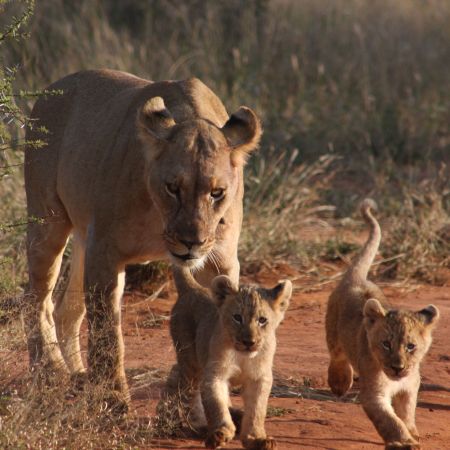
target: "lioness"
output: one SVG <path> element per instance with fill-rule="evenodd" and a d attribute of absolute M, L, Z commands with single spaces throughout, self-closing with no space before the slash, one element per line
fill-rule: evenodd
<path fill-rule="evenodd" d="M 207 286 L 217 274 L 226 274 L 237 282 L 239 270 L 237 246 L 242 221 L 243 169 L 246 158 L 257 145 L 261 134 L 261 126 L 255 114 L 248 108 L 242 107 L 230 117 L 216 95 L 199 80 L 152 82 L 122 72 L 101 70 L 79 72 L 54 83 L 48 89 L 63 90 L 62 95 L 43 96 L 37 101 L 32 112 L 34 126 L 27 133 L 28 140 L 45 139 L 48 145 L 40 149 L 28 148 L 25 155 L 25 182 L 29 216 L 42 220 L 31 221 L 28 227 L 27 246 L 29 269 L 29 297 L 32 307 L 27 319 L 28 346 L 31 365 L 39 363 L 43 357 L 53 370 L 64 369 L 76 374 L 84 372 L 79 343 L 79 331 L 86 307 L 89 330 L 88 357 L 89 376 L 93 382 L 106 382 L 118 404 L 126 407 L 128 393 L 123 364 L 123 345 L 120 314 L 120 301 L 124 285 L 124 269 L 126 264 L 167 258 L 176 265 L 198 269 L 198 279 Z M 58 275 L 64 250 L 70 234 L 74 236 L 71 274 L 66 293 L 58 301 L 53 312 L 52 294 Z M 43 135 L 39 132 L 39 126 L 45 126 L 50 133 Z"/>
<path fill-rule="evenodd" d="M 177 356 L 177 364 L 172 368 L 167 385 L 169 397 L 181 394 L 185 401 L 190 403 L 192 408 L 187 415 L 196 428 L 207 427 L 206 448 L 216 448 L 223 445 L 234 437 L 236 430 L 229 409 L 229 386 L 242 385 L 244 405 L 240 437 L 245 448 L 259 450 L 276 448 L 275 441 L 266 435 L 264 425 L 268 399 L 272 384 L 272 366 L 276 345 L 275 331 L 283 318 L 292 294 L 292 283 L 287 279 L 271 289 L 249 286 L 238 286 L 228 277 L 223 275 L 215 278 L 212 283 L 213 301 L 208 291 L 197 283 L 189 270 L 176 268 L 174 272 L 179 297 L 171 313 L 170 329 Z"/>
<path fill-rule="evenodd" d="M 330 358 L 328 373 L 328 382 L 333 392 L 341 397 L 352 387 L 354 371 L 359 374 L 360 390 L 360 398 L 363 408 L 385 442 L 387 449 L 412 449 L 420 448 L 418 441 L 419 436 L 415 423 L 415 409 L 420 380 L 419 366 L 432 341 L 431 333 L 437 322 L 439 315 L 438 309 L 432 304 L 417 312 L 401 309 L 394 309 L 389 306 L 381 290 L 373 283 L 367 280 L 367 275 L 377 252 L 381 238 L 380 226 L 370 211 L 376 208 L 374 200 L 366 199 L 361 206 L 361 213 L 370 227 L 370 235 L 363 249 L 348 269 L 342 280 L 330 297 L 326 315 L 326 335 Z"/>

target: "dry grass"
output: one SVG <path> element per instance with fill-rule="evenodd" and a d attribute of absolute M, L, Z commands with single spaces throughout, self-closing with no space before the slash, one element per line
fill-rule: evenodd
<path fill-rule="evenodd" d="M 288 260 L 296 262 L 302 266 L 309 266 L 317 255 L 314 246 L 302 241 L 299 229 L 303 225 L 327 226 L 321 215 L 330 217 L 334 210 L 334 206 L 321 204 L 320 193 L 334 175 L 332 164 L 336 158 L 329 155 L 322 156 L 316 162 L 309 164 L 299 164 L 296 160 L 296 153 L 280 152 L 279 156 L 275 159 L 273 154 L 266 159 L 262 159 L 247 172 L 247 179 L 248 191 L 245 198 L 245 224 L 241 237 L 241 258 L 245 264 L 265 262 L 271 265 L 275 262 Z"/>
<path fill-rule="evenodd" d="M 444 281 L 447 277 L 441 269 L 450 269 L 450 218 L 449 214 L 450 200 L 450 174 L 446 166 L 442 165 L 441 169 L 427 178 L 402 181 L 399 187 L 400 193 L 399 200 L 395 201 L 395 196 L 390 196 L 394 200 L 385 213 L 387 217 L 387 231 L 382 247 L 383 256 L 389 258 L 398 255 L 403 256 L 381 269 L 385 276 L 403 279 L 414 278 L 427 282 L 439 284 Z"/>
<path fill-rule="evenodd" d="M 29 373 L 24 366 L 23 359 L 27 359 L 26 341 L 21 322 L 16 317 L 8 321 L 7 325 L 3 324 L 0 330 L 0 352 L 2 363 L 0 370 L 0 449 L 123 449 L 140 448 L 150 444 L 155 435 L 153 419 L 149 416 L 138 416 L 133 412 L 129 416 L 120 418 L 111 416 L 103 408 L 103 401 L 106 387 L 86 385 L 83 390 L 79 390 L 67 379 L 49 379 L 48 373 L 38 372 Z M 132 384 L 132 390 L 141 389 L 143 382 L 148 384 L 159 375 L 148 369 L 145 373 L 129 374 Z"/>

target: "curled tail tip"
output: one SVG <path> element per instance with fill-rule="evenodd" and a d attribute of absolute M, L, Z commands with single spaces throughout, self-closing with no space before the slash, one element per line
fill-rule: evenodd
<path fill-rule="evenodd" d="M 377 203 L 372 199 L 370 198 L 366 198 L 361 202 L 360 209 L 361 213 L 364 218 L 366 218 L 368 214 L 369 213 L 373 211 L 377 211 L 378 209 Z"/>

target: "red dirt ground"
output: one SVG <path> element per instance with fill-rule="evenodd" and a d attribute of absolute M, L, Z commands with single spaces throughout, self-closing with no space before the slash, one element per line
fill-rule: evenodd
<path fill-rule="evenodd" d="M 285 319 L 278 331 L 278 347 L 274 365 L 274 395 L 269 402 L 269 413 L 278 411 L 282 415 L 269 417 L 266 422 L 267 432 L 277 440 L 279 449 L 380 449 L 384 444 L 358 403 L 354 401 L 357 388 L 346 401 L 338 401 L 331 395 L 326 382 L 328 356 L 325 343 L 324 322 L 326 302 L 334 284 L 315 285 L 286 265 L 274 271 L 266 270 L 250 277 L 246 277 L 246 281 L 257 282 L 271 287 L 279 278 L 288 277 L 294 280 L 295 292 Z M 420 393 L 417 411 L 417 423 L 424 449 L 450 449 L 450 285 L 446 286 L 382 286 L 393 305 L 419 309 L 432 302 L 440 309 L 441 319 L 434 336 L 433 345 L 422 367 L 423 388 Z M 163 382 L 163 375 L 167 373 L 175 359 L 174 351 L 170 340 L 167 319 L 159 327 L 148 328 L 148 319 L 155 315 L 168 316 L 176 297 L 172 284 L 168 284 L 158 299 L 149 302 L 139 294 L 127 294 L 124 300 L 123 316 L 126 353 L 126 365 L 132 391 L 132 414 L 141 417 L 148 417 L 154 414 Z M 197 449 L 204 448 L 202 441 L 193 439 L 160 439 L 152 442 L 152 448 L 169 449 Z M 227 448 L 236 449 L 241 448 L 239 441 L 235 440 Z M 239 396 L 232 399 L 239 405 Z"/>

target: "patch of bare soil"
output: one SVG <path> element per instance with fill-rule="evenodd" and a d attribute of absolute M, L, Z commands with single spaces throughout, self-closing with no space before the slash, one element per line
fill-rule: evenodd
<path fill-rule="evenodd" d="M 382 449 L 383 443 L 357 401 L 357 385 L 344 400 L 337 401 L 330 392 L 326 382 L 328 356 L 325 342 L 324 321 L 326 301 L 335 283 L 319 285 L 309 284 L 306 277 L 287 266 L 281 266 L 275 271 L 266 270 L 247 278 L 247 281 L 262 283 L 267 286 L 274 285 L 279 278 L 288 277 L 294 280 L 295 291 L 290 308 L 278 333 L 278 347 L 274 365 L 275 380 L 266 425 L 268 433 L 277 439 L 279 449 Z M 147 300 L 140 294 L 129 294 L 124 298 L 123 316 L 126 351 L 126 365 L 132 392 L 132 414 L 146 420 L 154 414 L 165 377 L 176 357 L 170 339 L 167 319 L 176 297 L 172 284 L 168 284 L 159 298 Z M 449 449 L 450 443 L 450 287 L 389 285 L 382 287 L 394 305 L 417 309 L 432 303 L 440 308 L 441 318 L 434 336 L 433 345 L 422 367 L 422 388 L 417 409 L 417 423 L 424 449 Z M 157 439 L 152 442 L 152 448 L 169 449 L 193 449 L 204 448 L 203 441 L 194 439 L 179 438 L 175 439 Z M 235 440 L 227 448 L 236 449 L 241 448 L 239 441 Z M 235 397 L 236 404 L 240 405 L 240 397 Z"/>

